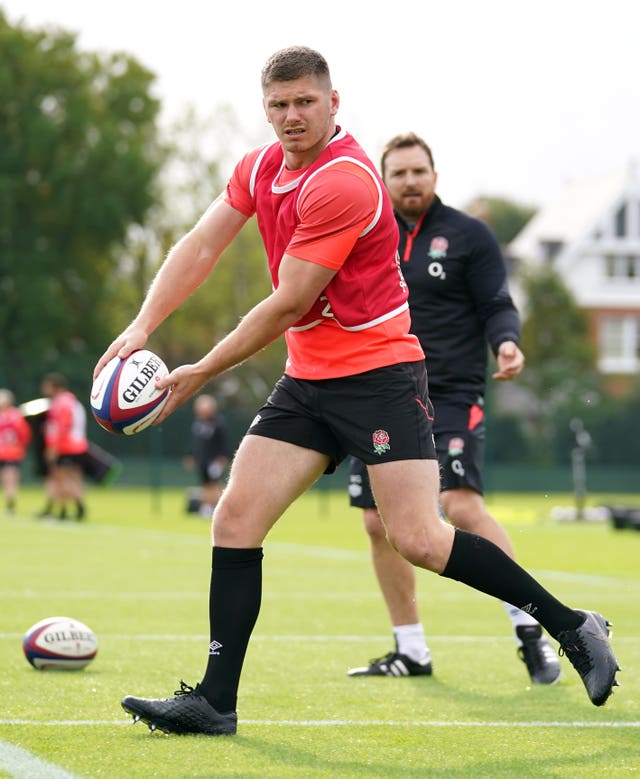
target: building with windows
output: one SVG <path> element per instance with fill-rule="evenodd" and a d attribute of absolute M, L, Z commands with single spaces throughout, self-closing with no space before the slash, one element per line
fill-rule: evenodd
<path fill-rule="evenodd" d="M 622 390 L 632 377 L 640 375 L 640 166 L 634 163 L 622 170 L 569 183 L 555 199 L 541 208 L 509 246 L 507 252 L 516 262 L 535 267 L 550 262 L 560 275 L 579 306 L 587 311 L 598 356 L 598 370 L 605 375 L 612 390 Z M 520 295 L 515 284 L 513 297 Z M 518 301 L 523 311 L 527 303 Z"/>

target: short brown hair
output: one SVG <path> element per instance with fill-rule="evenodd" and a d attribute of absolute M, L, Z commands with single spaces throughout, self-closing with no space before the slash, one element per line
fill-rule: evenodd
<path fill-rule="evenodd" d="M 263 89 L 273 82 L 290 81 L 306 76 L 325 77 L 330 88 L 331 81 L 328 63 L 324 57 L 318 52 L 305 46 L 292 46 L 280 50 L 271 55 L 263 67 L 261 75 L 261 84 Z"/>
<path fill-rule="evenodd" d="M 393 150 L 401 148 L 410 148 L 415 146 L 419 146 L 425 151 L 429 158 L 433 170 L 435 170 L 435 166 L 432 151 L 426 142 L 420 136 L 410 131 L 409 133 L 397 135 L 392 138 L 386 143 L 382 153 L 380 167 L 381 173 L 384 178 L 384 168 L 387 155 Z"/>
<path fill-rule="evenodd" d="M 57 372 L 53 372 L 45 375 L 42 381 L 43 383 L 47 383 L 58 389 L 66 390 L 68 387 L 68 383 L 66 377 L 62 374 Z"/>

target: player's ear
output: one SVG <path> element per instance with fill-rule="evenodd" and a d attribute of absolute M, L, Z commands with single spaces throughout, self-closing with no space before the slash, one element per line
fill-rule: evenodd
<path fill-rule="evenodd" d="M 340 101 L 339 94 L 336 89 L 332 89 L 330 97 L 331 102 L 330 115 L 335 116 L 339 108 Z"/>

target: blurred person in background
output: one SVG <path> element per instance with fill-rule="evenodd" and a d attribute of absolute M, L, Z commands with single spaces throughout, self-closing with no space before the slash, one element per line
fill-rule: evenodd
<path fill-rule="evenodd" d="M 192 434 L 191 452 L 185 459 L 186 468 L 197 468 L 201 489 L 197 510 L 201 516 L 211 518 L 212 513 L 219 500 L 224 488 L 223 476 L 230 459 L 230 454 L 227 433 L 224 419 L 218 412 L 218 402 L 212 394 L 200 394 L 194 399 L 193 406 L 194 419 L 191 430 Z"/>
<path fill-rule="evenodd" d="M 20 411 L 14 404 L 14 395 L 9 389 L 0 389 L 0 481 L 5 499 L 5 507 L 8 514 L 15 514 L 16 502 L 20 480 L 20 466 L 25 457 L 27 447 L 32 437 L 31 428 Z"/>
<path fill-rule="evenodd" d="M 86 511 L 84 500 L 84 464 L 88 446 L 86 431 L 86 411 L 78 399 L 68 388 L 66 377 L 59 373 L 50 373 L 45 376 L 41 385 L 42 393 L 52 401 L 44 425 L 44 455 L 48 470 L 47 475 L 47 503 L 40 517 L 52 516 L 53 508 L 56 503 L 60 506 L 58 518 L 67 519 L 67 503 L 72 503 L 75 509 L 74 519 L 81 520 L 85 517 Z"/>

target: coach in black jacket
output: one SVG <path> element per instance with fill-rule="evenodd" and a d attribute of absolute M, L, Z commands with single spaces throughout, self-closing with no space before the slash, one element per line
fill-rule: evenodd
<path fill-rule="evenodd" d="M 497 363 L 494 380 L 513 380 L 524 367 L 524 357 L 518 346 L 521 322 L 508 290 L 505 262 L 495 237 L 484 223 L 444 204 L 435 193 L 437 179 L 430 147 L 419 137 L 412 133 L 395 137 L 386 145 L 381 162 L 382 175 L 394 206 L 399 230 L 399 252 L 401 268 L 409 289 L 412 330 L 420 340 L 426 356 L 430 397 L 435 409 L 434 435 L 441 471 L 441 505 L 450 523 L 490 539 L 513 558 L 513 550 L 505 529 L 489 514 L 483 499 L 484 412 L 483 408 L 489 344 Z M 388 543 L 368 482 L 366 469 L 360 461 L 352 459 L 349 488 L 351 505 L 364 509 L 364 523 L 370 538 L 375 571 L 393 624 L 396 649 L 366 666 L 349 670 L 351 676 L 376 675 L 403 676 L 432 674 L 431 656 L 417 610 L 414 569 Z M 521 657 L 534 683 L 551 684 L 559 680 L 559 660 L 537 622 L 528 614 L 505 602 Z"/>

